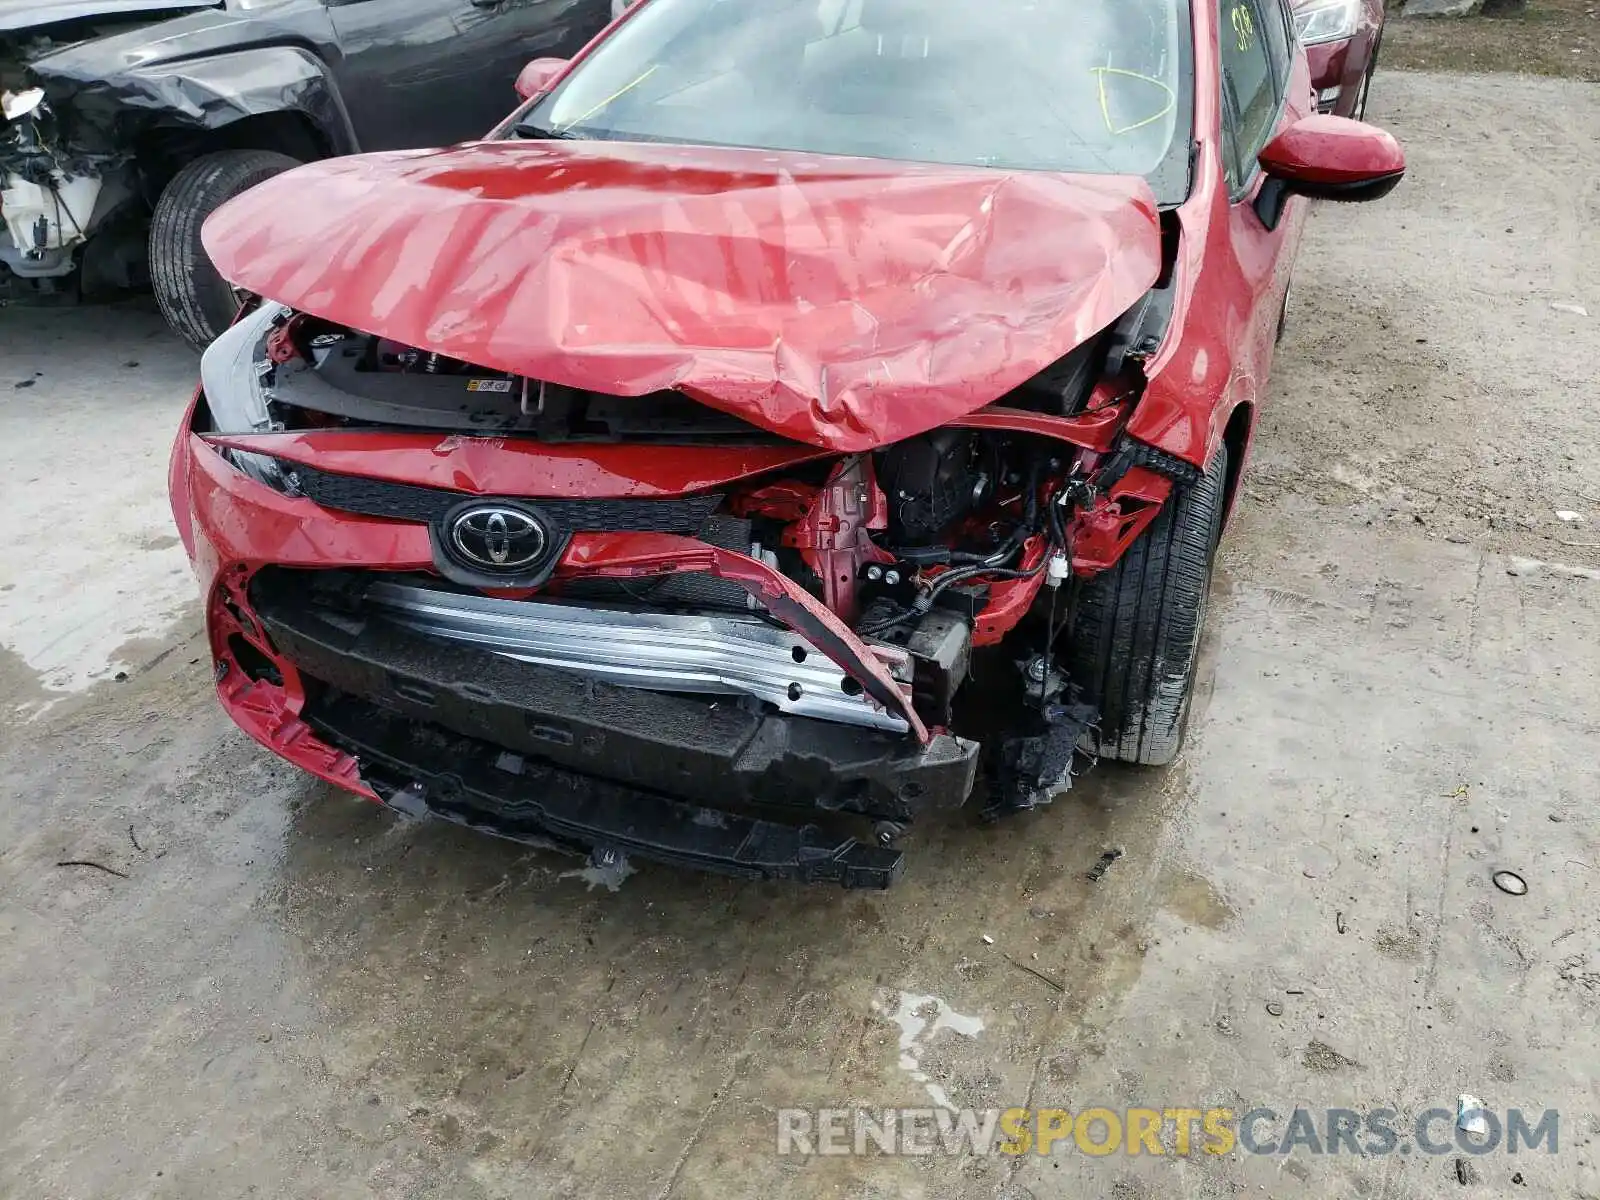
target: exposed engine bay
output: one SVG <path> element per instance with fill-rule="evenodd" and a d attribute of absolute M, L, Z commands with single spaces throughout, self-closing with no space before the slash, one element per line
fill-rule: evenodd
<path fill-rule="evenodd" d="M 228 356 L 231 371 L 248 358 L 258 385 L 260 414 L 251 423 L 260 428 L 343 427 L 415 427 L 485 434 L 512 432 L 529 434 L 544 442 L 656 439 L 665 442 L 783 441 L 770 432 L 699 403 L 674 389 L 623 397 L 487 368 L 284 308 L 268 329 L 214 357 Z M 996 402 L 1060 417 L 1082 413 L 1110 359 L 1125 358 L 1128 333 L 1119 327 L 1079 347 Z M 895 481 L 933 492 L 933 509 L 919 516 L 908 509 L 907 518 L 915 528 L 938 518 L 955 499 L 947 494 L 951 464 L 943 462 L 956 444 L 948 429 L 922 451 L 910 451 L 894 463 Z"/>
<path fill-rule="evenodd" d="M 481 433 L 514 432 L 530 434 L 545 442 L 656 438 L 669 440 L 771 438 L 756 428 L 698 405 L 676 392 L 660 392 L 644 398 L 622 398 L 481 369 L 449 356 L 421 351 L 384 338 L 339 329 L 328 323 L 298 318 L 279 327 L 262 345 L 272 375 L 269 391 L 275 403 L 284 406 L 287 426 L 328 418 L 349 425 L 398 425 Z"/>

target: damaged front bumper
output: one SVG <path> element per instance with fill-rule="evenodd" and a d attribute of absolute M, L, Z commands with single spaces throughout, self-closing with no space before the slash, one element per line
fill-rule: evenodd
<path fill-rule="evenodd" d="M 302 586 L 269 570 L 249 590 L 261 631 L 291 670 L 304 697 L 300 717 L 320 741 L 357 759 L 362 780 L 385 803 L 411 815 L 435 815 L 518 840 L 554 839 L 729 874 L 840 883 L 860 887 L 887 887 L 903 868 L 900 854 L 845 834 L 766 818 L 771 813 L 847 814 L 903 823 L 929 810 L 962 806 L 976 781 L 977 745 L 942 734 L 924 748 L 889 734 L 707 700 L 624 687 L 421 634 L 383 617 L 376 606 L 362 616 L 306 605 Z"/>
<path fill-rule="evenodd" d="M 412 815 L 431 815 L 524 842 L 557 841 L 739 876 L 837 882 L 850 887 L 887 887 L 904 869 L 901 854 L 861 827 L 866 821 L 902 825 L 920 814 L 963 806 L 976 784 L 979 747 L 947 733 L 821 720 L 745 700 L 762 660 L 746 661 L 733 685 L 705 697 L 622 685 L 572 671 L 578 654 L 601 658 L 594 638 L 498 647 L 440 634 L 440 611 L 467 597 L 414 583 L 429 564 L 427 527 L 331 515 L 304 499 L 283 495 L 243 475 L 192 434 L 184 434 L 175 451 L 171 476 L 178 518 L 203 588 L 221 702 L 238 725 L 264 745 L 313 775 Z M 819 687 L 842 675 L 820 652 L 808 680 Z M 784 634 L 790 674 L 808 669 L 792 653 L 815 640 Z M 504 617 L 503 609 L 454 606 L 457 635 L 462 617 Z M 878 658 L 871 664 L 884 681 L 895 684 L 894 663 Z"/>
<path fill-rule="evenodd" d="M 317 707 L 314 727 L 330 741 L 358 755 L 378 801 L 408 817 L 434 817 L 506 839 L 534 845 L 563 844 L 590 849 L 598 861 L 629 855 L 736 877 L 836 883 L 849 888 L 887 889 L 904 873 L 904 854 L 895 849 L 828 833 L 814 825 L 796 826 L 683 803 L 522 758 L 488 744 L 407 720 L 377 706 L 344 697 Z M 418 763 L 418 748 L 426 751 L 426 763 Z"/>
<path fill-rule="evenodd" d="M 394 712 L 569 770 L 688 800 L 716 798 L 718 803 L 844 812 L 901 822 L 927 810 L 960 807 L 973 787 L 977 745 L 944 733 L 922 747 L 902 735 L 765 710 L 731 701 L 621 686 L 572 670 L 514 658 L 489 648 L 439 638 L 397 622 L 383 602 L 325 606 L 315 603 L 301 573 L 265 570 L 248 587 L 251 606 L 271 646 L 312 686 L 382 705 Z M 364 590 L 391 599 L 397 585 L 378 581 Z"/>

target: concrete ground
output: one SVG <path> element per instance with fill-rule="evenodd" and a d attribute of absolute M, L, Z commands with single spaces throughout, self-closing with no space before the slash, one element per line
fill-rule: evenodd
<path fill-rule="evenodd" d="M 187 568 L 164 513 L 164 453 L 195 368 L 149 310 L 0 311 L 0 684 L 0 1196 L 21 1198 L 434 1197 L 1271 1197 L 1600 1196 L 1600 809 L 1600 420 L 1594 363 L 1600 356 L 1600 88 L 1554 81 L 1385 74 L 1374 113 L 1407 141 L 1413 172 L 1384 205 L 1316 213 L 1242 512 L 1228 535 L 1191 745 L 1168 772 L 1102 769 L 1051 809 L 994 829 L 956 821 L 915 831 L 905 883 L 882 896 L 735 883 L 644 865 L 615 891 L 590 885 L 574 860 L 395 818 L 303 778 L 237 734 L 214 705 Z M 960 1106 L 1397 1108 L 1403 1119 L 1471 1092 L 1493 1109 L 1561 1110 L 1559 1153 L 1483 1155 L 963 1158 L 778 1158 L 776 1107 L 930 1105 L 930 1087 Z M 1500 868 L 1526 877 L 1520 898 L 1490 885 Z M 948 1028 L 912 1033 L 936 997 Z M 1125 851 L 1095 883 L 1085 873 L 1111 847 Z"/>

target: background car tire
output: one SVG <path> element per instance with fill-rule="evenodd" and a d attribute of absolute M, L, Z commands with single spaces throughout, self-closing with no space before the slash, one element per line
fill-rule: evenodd
<path fill-rule="evenodd" d="M 156 205 L 150 229 L 149 254 L 151 282 L 160 310 L 170 326 L 194 348 L 201 351 L 233 321 L 238 304 L 231 288 L 212 265 L 201 244 L 200 231 L 205 218 L 228 199 L 300 163 L 285 154 L 261 150 L 228 150 L 205 155 L 182 168 L 167 185 Z"/>
<path fill-rule="evenodd" d="M 1068 654 L 1069 674 L 1101 709 L 1097 751 L 1101 756 L 1144 765 L 1166 765 L 1175 759 L 1183 739 L 1223 512 L 1228 453 L 1222 445 L 1204 477 L 1192 487 L 1178 488 L 1152 524 L 1113 568 L 1091 579 L 1081 591 Z"/>

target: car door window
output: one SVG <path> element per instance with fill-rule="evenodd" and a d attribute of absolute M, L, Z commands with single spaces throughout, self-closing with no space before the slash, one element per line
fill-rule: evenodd
<path fill-rule="evenodd" d="M 1279 99 L 1285 95 L 1296 46 L 1293 31 L 1293 24 L 1284 0 L 1262 0 L 1262 22 L 1269 55 L 1273 67 Z"/>
<path fill-rule="evenodd" d="M 1229 180 L 1236 189 L 1244 185 L 1254 174 L 1256 156 L 1270 136 L 1279 110 L 1279 90 L 1274 74 L 1263 14 L 1254 0 L 1221 0 L 1220 43 L 1225 107 L 1232 107 L 1235 126 L 1234 153 L 1231 157 Z"/>

